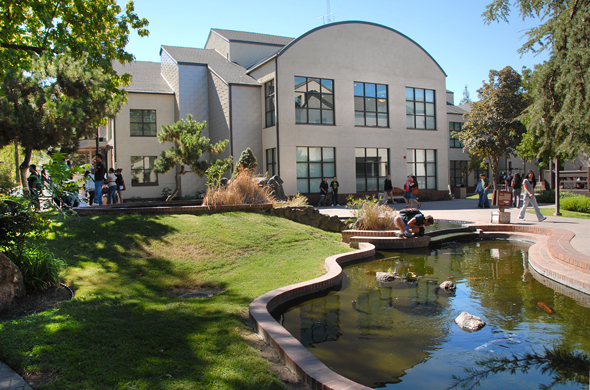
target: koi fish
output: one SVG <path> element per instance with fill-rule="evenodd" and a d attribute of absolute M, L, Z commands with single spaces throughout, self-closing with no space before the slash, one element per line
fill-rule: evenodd
<path fill-rule="evenodd" d="M 550 315 L 552 315 L 554 312 L 549 306 L 542 302 L 539 302 L 537 303 L 538 307 L 539 307 L 545 311 Z"/>

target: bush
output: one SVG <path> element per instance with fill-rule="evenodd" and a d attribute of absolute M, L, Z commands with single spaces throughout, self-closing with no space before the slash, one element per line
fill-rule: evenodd
<path fill-rule="evenodd" d="M 27 243 L 24 247 L 14 248 L 6 253 L 6 256 L 12 260 L 20 269 L 23 276 L 23 282 L 27 291 L 42 291 L 58 285 L 60 282 L 61 273 L 65 266 L 65 262 L 60 258 L 56 257 L 54 253 L 48 250 L 45 244 L 35 241 Z"/>
<path fill-rule="evenodd" d="M 308 205 L 308 198 L 304 196 L 299 193 L 298 193 L 294 196 L 288 197 L 287 201 L 280 201 L 274 200 L 273 202 L 273 206 L 276 207 L 283 207 L 287 206 L 292 207 L 299 207 L 303 206 Z"/>
<path fill-rule="evenodd" d="M 537 202 L 542 203 L 555 203 L 555 191 L 553 190 L 545 190 L 540 193 L 535 195 L 536 197 Z"/>
<path fill-rule="evenodd" d="M 44 235 L 49 226 L 49 221 L 39 213 L 32 210 L 30 202 L 24 198 L 18 197 L 10 197 L 0 196 L 0 251 L 10 250 L 15 247 L 19 248 L 25 245 L 25 241 L 33 237 L 38 237 Z"/>
<path fill-rule="evenodd" d="M 579 212 L 586 213 L 590 213 L 590 198 L 582 195 L 572 196 L 564 197 L 560 202 L 561 208 L 566 210 Z"/>
<path fill-rule="evenodd" d="M 248 204 L 255 204 L 272 203 L 273 198 L 270 194 L 272 189 L 269 187 L 261 187 L 253 174 L 247 170 L 242 171 L 225 186 L 217 185 L 213 185 L 209 186 L 207 193 L 203 201 L 203 205 L 225 205 Z"/>
<path fill-rule="evenodd" d="M 360 230 L 397 230 L 394 220 L 398 213 L 386 205 L 381 205 L 376 197 L 368 197 L 356 199 L 352 196 L 349 196 L 347 204 L 349 208 L 357 219 L 354 225 L 354 228 Z"/>

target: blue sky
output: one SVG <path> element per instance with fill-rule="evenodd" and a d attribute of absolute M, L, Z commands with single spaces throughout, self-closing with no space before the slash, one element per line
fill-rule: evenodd
<path fill-rule="evenodd" d="M 381 24 L 394 29 L 414 40 L 426 50 L 447 73 L 447 89 L 455 91 L 455 104 L 459 103 L 467 84 L 472 100 L 477 100 L 476 90 L 482 86 L 482 81 L 488 80 L 489 69 L 499 70 L 509 65 L 520 73 L 522 66 L 532 67 L 546 59 L 546 54 L 539 55 L 527 54 L 521 58 L 517 51 L 524 42 L 523 36 L 526 30 L 538 24 L 539 20 L 522 21 L 517 13 L 513 13 L 509 24 L 503 22 L 484 25 L 481 15 L 490 0 L 363 0 L 330 0 L 330 9 L 334 21 L 359 20 Z M 226 0 L 205 1 L 197 0 L 135 0 L 135 8 L 138 15 L 149 20 L 150 37 L 142 38 L 133 33 L 127 48 L 138 60 L 159 62 L 159 47 L 163 45 L 203 48 L 211 28 L 245 31 L 291 37 L 295 38 L 323 24 L 322 16 L 327 13 L 327 0 L 305 0 L 295 1 L 273 0 L 254 0 L 248 1 Z M 126 1 L 118 0 L 122 6 Z"/>

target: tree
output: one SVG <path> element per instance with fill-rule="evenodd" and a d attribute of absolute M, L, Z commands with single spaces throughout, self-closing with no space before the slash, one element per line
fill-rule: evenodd
<path fill-rule="evenodd" d="M 77 149 L 77 142 L 90 128 L 94 128 L 99 121 L 107 116 L 115 115 L 123 101 L 123 97 L 114 95 L 108 90 L 112 78 L 101 70 L 88 67 L 88 59 L 73 60 L 69 53 L 55 56 L 45 52 L 39 59 L 33 61 L 31 70 L 27 72 L 15 69 L 6 70 L 0 82 L 0 147 L 16 142 L 25 149 L 23 160 L 20 166 L 21 177 L 25 179 L 33 150 L 42 150 L 59 145 L 64 149 Z"/>
<path fill-rule="evenodd" d="M 495 190 L 499 160 L 502 156 L 513 154 L 516 147 L 520 142 L 523 134 L 526 130 L 522 122 L 518 119 L 524 109 L 528 106 L 529 102 L 523 91 L 521 84 L 521 76 L 509 66 L 499 71 L 491 70 L 489 74 L 489 83 L 484 83 L 482 88 L 478 89 L 479 101 L 472 103 L 470 113 L 465 115 L 467 119 L 460 132 L 453 132 L 453 135 L 458 137 L 465 146 L 463 150 L 469 154 L 481 157 L 483 161 L 488 163 L 492 171 L 492 180 Z"/>
<path fill-rule="evenodd" d="M 242 152 L 232 175 L 232 178 L 236 177 L 241 171 L 246 170 L 254 171 L 257 167 L 257 161 L 251 149 L 248 148 Z"/>
<path fill-rule="evenodd" d="M 468 89 L 466 84 L 463 93 L 463 97 L 460 102 L 459 104 L 462 105 L 472 103 Z"/>
<path fill-rule="evenodd" d="M 172 194 L 167 197 L 166 201 L 170 201 L 176 196 L 180 189 L 180 176 L 184 175 L 191 172 L 203 178 L 209 166 L 214 163 L 218 165 L 221 163 L 225 165 L 225 172 L 229 169 L 233 160 L 231 156 L 224 159 L 214 159 L 210 161 L 200 160 L 201 156 L 205 153 L 220 154 L 224 151 L 229 142 L 228 140 L 220 141 L 214 145 L 210 143 L 210 139 L 201 135 L 203 130 L 206 126 L 206 122 L 197 122 L 192 119 L 192 115 L 188 113 L 186 121 L 182 119 L 173 124 L 167 125 L 162 125 L 162 131 L 158 132 L 157 136 L 160 143 L 171 142 L 174 144 L 170 149 L 162 152 L 160 157 L 154 162 L 154 171 L 158 173 L 166 173 L 179 165 L 181 166 L 176 171 L 176 187 Z M 187 172 L 184 166 L 190 166 L 192 170 Z"/>
<path fill-rule="evenodd" d="M 553 156 L 577 154 L 590 151 L 590 47 L 588 38 L 590 34 L 590 0 L 570 0 L 566 1 L 550 0 L 516 0 L 513 5 L 517 7 L 522 18 L 538 18 L 543 22 L 538 26 L 527 31 L 528 39 L 519 50 L 519 53 L 549 51 L 550 55 L 549 60 L 538 66 L 534 73 L 533 103 L 524 114 L 531 143 L 537 148 L 536 153 L 539 158 L 548 153 Z M 511 9 L 510 0 L 495 0 L 487 6 L 487 10 L 482 15 L 487 23 L 503 20 L 507 22 Z"/>

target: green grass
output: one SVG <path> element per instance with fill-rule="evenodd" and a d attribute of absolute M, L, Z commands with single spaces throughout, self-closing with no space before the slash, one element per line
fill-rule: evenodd
<path fill-rule="evenodd" d="M 565 210 L 562 208 L 560 208 L 560 212 L 562 217 L 570 218 L 585 219 L 590 219 L 590 214 L 572 211 Z M 541 213 L 546 216 L 553 216 L 555 212 L 555 207 L 550 207 L 552 208 L 540 208 Z M 527 213 L 530 213 L 534 214 L 534 209 L 530 208 L 531 209 L 527 209 Z"/>
<path fill-rule="evenodd" d="M 207 216 L 112 216 L 72 218 L 57 226 L 47 246 L 68 262 L 67 281 L 76 287 L 76 298 L 51 311 L 0 324 L 0 359 L 24 376 L 42 374 L 54 378 L 41 389 L 283 389 L 283 383 L 268 370 L 269 364 L 243 338 L 251 332 L 245 321 L 249 303 L 259 295 L 279 287 L 313 278 L 323 273 L 323 262 L 326 257 L 349 250 L 340 241 L 340 234 L 328 233 L 283 219 L 248 213 L 229 213 Z M 219 289 L 224 292 L 212 298 L 179 299 L 172 292 L 199 288 Z"/>

